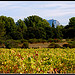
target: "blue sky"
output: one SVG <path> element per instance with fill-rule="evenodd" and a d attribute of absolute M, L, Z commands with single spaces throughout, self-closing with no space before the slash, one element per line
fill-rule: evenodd
<path fill-rule="evenodd" d="M 0 1 L 0 16 L 3 15 L 8 17 L 12 17 L 13 18 L 15 22 L 19 19 L 22 19 L 23 21 L 23 19 L 28 17 L 29 16 L 36 15 L 42 17 L 42 18 L 47 20 L 52 19 L 58 20 L 59 21 L 61 25 L 67 25 L 69 21 L 69 20 L 71 17 L 75 17 L 75 1 Z"/>

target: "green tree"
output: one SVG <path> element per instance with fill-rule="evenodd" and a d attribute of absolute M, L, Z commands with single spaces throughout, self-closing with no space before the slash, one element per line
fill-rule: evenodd
<path fill-rule="evenodd" d="M 45 39 L 46 37 L 46 33 L 45 29 L 46 27 L 50 27 L 49 23 L 44 19 L 43 19 L 40 17 L 35 15 L 33 16 L 33 15 L 26 18 L 24 18 L 24 23 L 26 24 L 27 28 L 27 33 L 26 34 L 28 38 L 33 39 L 31 38 L 35 38 L 39 39 L 40 38 Z"/>
<path fill-rule="evenodd" d="M 2 22 L 0 19 L 0 38 L 1 40 L 4 36 L 6 32 L 5 29 L 5 22 Z"/>
<path fill-rule="evenodd" d="M 46 37 L 47 41 L 49 38 L 53 38 L 54 34 L 52 30 L 52 27 L 47 27 L 45 29 L 46 33 Z"/>
<path fill-rule="evenodd" d="M 53 36 L 52 38 L 55 39 L 53 38 L 57 38 L 57 32 L 56 28 L 52 27 L 52 31 L 54 35 Z"/>
<path fill-rule="evenodd" d="M 57 34 L 57 38 L 61 39 L 62 37 L 63 39 L 63 35 L 62 32 L 63 26 L 59 26 L 59 24 L 56 28 Z"/>
<path fill-rule="evenodd" d="M 23 22 L 20 18 L 16 23 L 17 29 L 17 39 L 23 39 L 27 29 L 26 24 L 25 26 L 24 20 Z"/>
<path fill-rule="evenodd" d="M 26 32 L 27 39 L 34 39 L 32 38 L 41 39 L 39 38 L 43 39 L 46 39 L 46 33 L 44 29 L 45 28 L 39 27 L 40 28 L 32 27 L 28 27 L 27 30 L 27 34 Z"/>
<path fill-rule="evenodd" d="M 70 27 L 74 26 L 75 28 L 75 17 L 73 17 L 69 19 L 69 26 L 72 26 Z"/>
<path fill-rule="evenodd" d="M 46 39 L 46 32 L 44 28 L 40 27 L 38 28 L 37 29 L 37 30 L 35 34 L 37 39 Z"/>
<path fill-rule="evenodd" d="M 27 30 L 26 36 L 28 37 L 25 38 L 29 39 L 31 39 L 35 38 L 35 34 L 36 28 L 32 27 L 28 27 Z"/>
<path fill-rule="evenodd" d="M 33 16 L 33 15 L 26 18 L 24 18 L 24 21 L 27 27 L 38 27 L 36 28 L 41 27 L 43 27 L 44 28 L 48 26 L 49 27 L 50 26 L 48 22 L 44 19 L 43 19 L 40 17 L 35 15 Z"/>
<path fill-rule="evenodd" d="M 4 16 L 0 16 L 0 20 L 2 23 L 2 24 L 6 25 L 4 26 L 5 28 L 5 33 L 6 31 L 5 35 L 5 39 L 9 38 L 7 39 L 13 38 L 14 32 L 16 28 L 16 26 L 13 18 Z"/>
<path fill-rule="evenodd" d="M 69 19 L 69 25 L 67 25 L 64 27 L 63 32 L 64 38 L 75 38 L 75 17 L 73 17 Z"/>

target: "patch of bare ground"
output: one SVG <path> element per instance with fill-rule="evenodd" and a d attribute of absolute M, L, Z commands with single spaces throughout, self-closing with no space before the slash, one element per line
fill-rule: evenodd
<path fill-rule="evenodd" d="M 49 43 L 45 42 L 46 43 L 31 43 L 33 44 L 29 43 L 29 48 L 48 48 L 48 46 L 52 43 L 48 42 Z M 63 42 L 61 43 L 61 42 L 55 44 L 59 44 L 62 48 L 63 46 L 63 44 L 69 44 L 67 42 Z"/>

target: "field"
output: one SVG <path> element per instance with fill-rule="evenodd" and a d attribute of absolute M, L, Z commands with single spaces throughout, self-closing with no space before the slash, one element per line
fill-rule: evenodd
<path fill-rule="evenodd" d="M 71 48 L 64 48 L 66 49 L 58 48 L 53 49 L 55 48 L 48 49 L 50 48 L 46 48 L 32 49 L 33 48 L 27 49 L 16 48 L 8 49 L 0 48 L 0 73 L 31 73 L 29 74 L 33 73 L 31 74 L 37 73 L 41 73 L 39 74 L 46 73 L 44 74 L 51 73 L 62 73 L 60 74 L 65 73 L 75 73 L 75 48 L 69 49 Z"/>
<path fill-rule="evenodd" d="M 46 43 L 36 43 L 30 44 L 29 42 L 29 48 L 40 48 L 38 47 L 43 48 L 48 48 L 48 46 L 52 43 L 48 42 L 49 43 L 44 42 Z M 59 43 L 61 42 L 57 43 L 55 43 L 61 46 L 62 48 L 63 46 L 63 44 L 69 44 L 66 42 Z"/>

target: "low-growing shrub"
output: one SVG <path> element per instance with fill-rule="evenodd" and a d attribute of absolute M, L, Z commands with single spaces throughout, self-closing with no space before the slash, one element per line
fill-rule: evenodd
<path fill-rule="evenodd" d="M 19 41 L 12 40 L 8 40 L 4 43 L 7 49 L 8 47 L 9 49 L 12 48 L 19 48 L 18 43 L 19 45 Z"/>
<path fill-rule="evenodd" d="M 28 42 L 30 43 L 34 43 L 36 41 L 33 39 L 29 39 Z"/>
<path fill-rule="evenodd" d="M 63 47 L 67 47 L 66 48 L 70 46 L 69 44 L 63 44 Z"/>
<path fill-rule="evenodd" d="M 48 42 L 44 39 L 29 39 L 28 42 L 31 43 L 41 43 Z"/>
<path fill-rule="evenodd" d="M 67 47 L 66 48 L 68 47 L 71 48 L 75 48 L 75 45 L 71 44 L 64 44 L 63 47 Z"/>
<path fill-rule="evenodd" d="M 61 42 L 61 40 L 59 39 L 50 39 L 52 38 L 48 39 L 48 42 L 53 42 L 58 43 L 56 42 Z"/>
<path fill-rule="evenodd" d="M 50 39 L 49 37 L 48 42 L 54 42 L 54 41 L 51 37 Z"/>
<path fill-rule="evenodd" d="M 43 40 L 42 39 L 38 39 L 38 43 L 41 43 Z"/>
<path fill-rule="evenodd" d="M 75 48 L 75 45 L 74 44 L 70 44 L 69 47 L 71 48 Z"/>
<path fill-rule="evenodd" d="M 68 41 L 68 44 L 64 44 L 63 47 L 67 47 L 66 48 L 68 47 L 71 48 L 75 48 L 75 41 Z"/>
<path fill-rule="evenodd" d="M 44 43 L 48 41 L 44 39 L 43 39 L 38 39 L 39 44 L 40 43 Z"/>
<path fill-rule="evenodd" d="M 0 45 L 4 43 L 4 40 L 0 40 Z"/>
<path fill-rule="evenodd" d="M 74 38 L 70 41 L 75 41 L 75 38 Z"/>
<path fill-rule="evenodd" d="M 28 42 L 24 42 L 21 48 L 29 48 L 29 43 Z"/>
<path fill-rule="evenodd" d="M 47 47 L 50 48 L 59 48 L 62 47 L 58 44 L 52 43 Z"/>
<path fill-rule="evenodd" d="M 25 39 L 21 39 L 21 43 L 27 42 L 29 41 Z"/>

